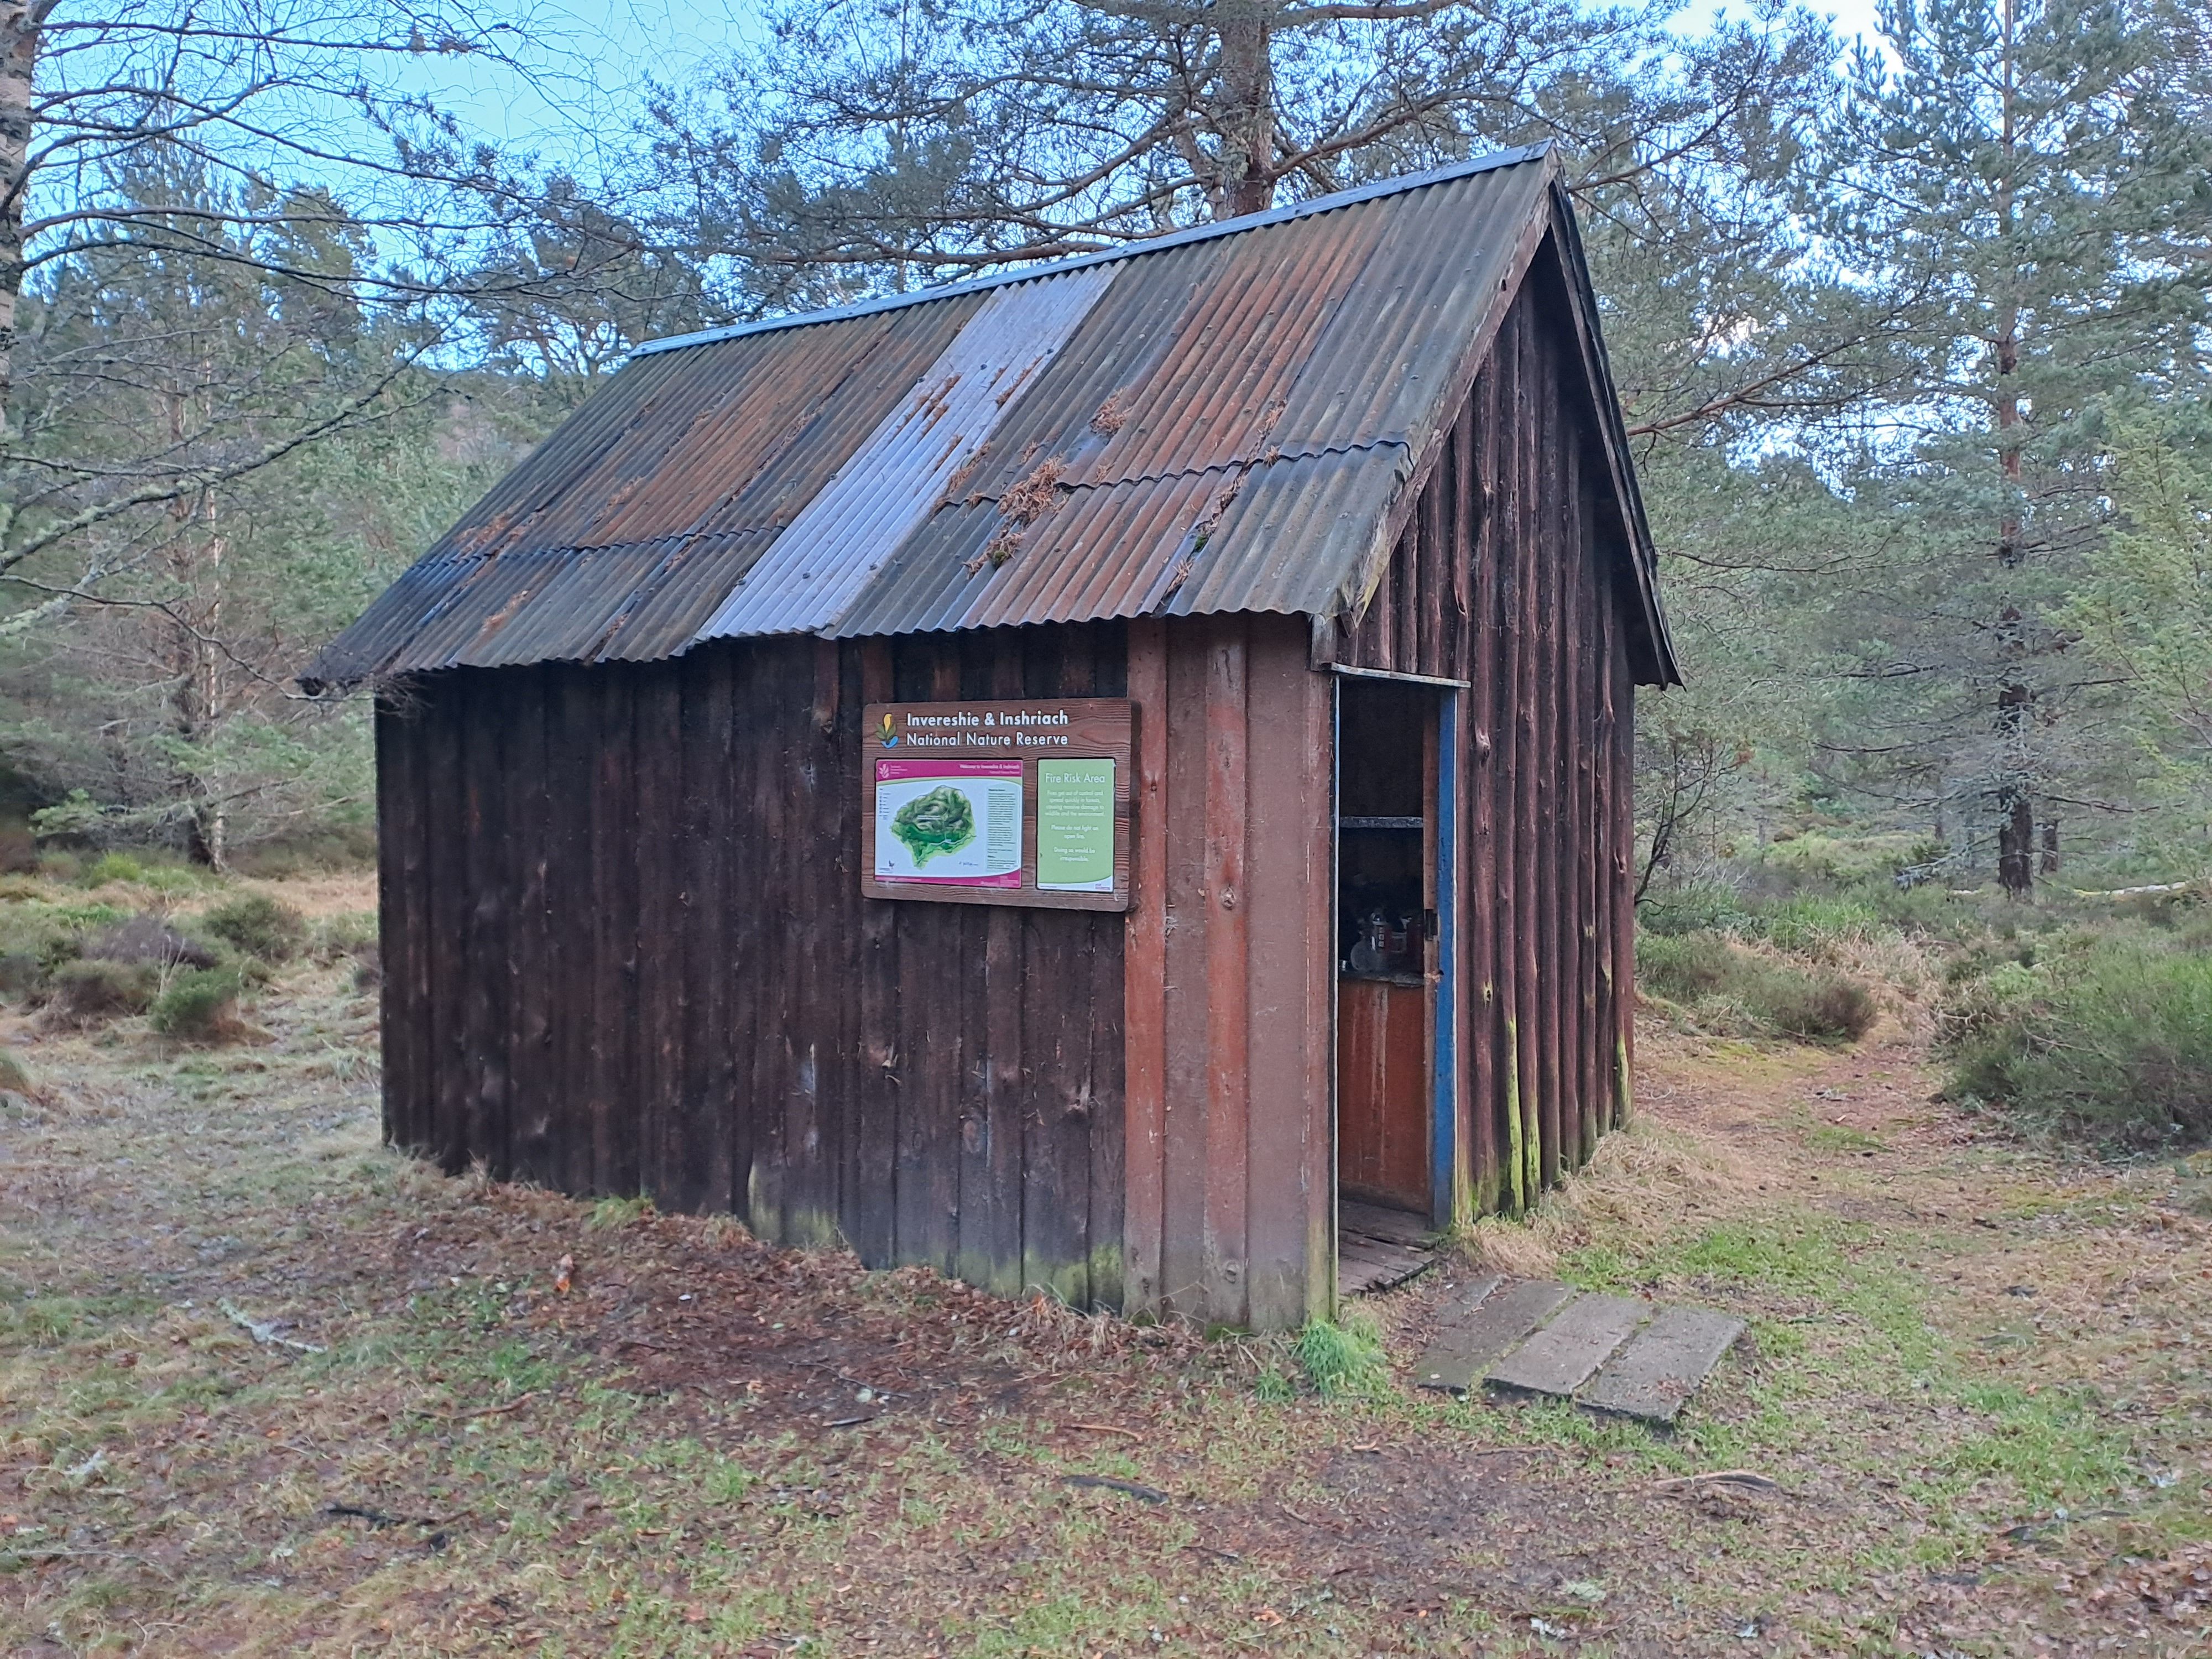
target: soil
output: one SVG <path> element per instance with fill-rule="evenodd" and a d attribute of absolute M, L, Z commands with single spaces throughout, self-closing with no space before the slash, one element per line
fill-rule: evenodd
<path fill-rule="evenodd" d="M 265 1041 L 179 1048 L 128 1020 L 85 1034 L 0 1022 L 36 1091 L 0 1099 L 0 1644 L 14 1653 L 1260 1654 L 2199 1654 L 2212 1650 L 2206 1343 L 2212 1342 L 2212 1240 L 2196 1164 L 2094 1164 L 1942 1104 L 1910 1002 L 1849 1050 L 1719 1042 L 1654 1025 L 1641 1034 L 1637 1121 L 1529 1222 L 1485 1223 L 1422 1280 L 1369 1304 L 1388 1364 L 1334 1398 L 1316 1393 L 1289 1339 L 1204 1335 L 987 1297 L 920 1269 L 871 1274 L 847 1254 L 770 1249 L 732 1223 L 440 1174 L 378 1146 L 374 1003 L 342 960 L 288 969 L 247 1012 Z M 1465 1277 L 1488 1266 L 1742 1313 L 1753 1328 L 1670 1438 L 1559 1407 L 1445 1401 L 1407 1384 L 1421 1339 Z M 366 908 L 372 890 L 332 879 L 301 893 L 319 915 Z"/>

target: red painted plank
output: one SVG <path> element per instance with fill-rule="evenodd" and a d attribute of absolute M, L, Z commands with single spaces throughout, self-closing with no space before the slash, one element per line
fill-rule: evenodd
<path fill-rule="evenodd" d="M 1206 1301 L 1212 1318 L 1242 1324 L 1246 1316 L 1248 1242 L 1249 914 L 1245 890 L 1249 817 L 1246 620 L 1242 617 L 1209 618 L 1206 657 L 1203 894 L 1206 1050 L 1205 1067 L 1206 1150 L 1203 1267 Z"/>

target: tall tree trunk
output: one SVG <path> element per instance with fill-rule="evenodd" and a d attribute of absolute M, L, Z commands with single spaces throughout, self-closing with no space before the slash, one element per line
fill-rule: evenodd
<path fill-rule="evenodd" d="M 1216 217 L 1227 218 L 1265 210 L 1273 201 L 1276 148 L 1273 105 L 1272 40 L 1273 6 L 1268 0 L 1222 0 L 1214 9 L 1221 50 L 1215 121 L 1220 138 L 1218 191 L 1216 202 Z"/>
<path fill-rule="evenodd" d="M 23 224 L 33 106 L 33 79 L 41 29 L 54 0 L 0 0 L 0 434 L 9 429 L 18 301 L 24 272 Z"/>
<path fill-rule="evenodd" d="M 1995 407 L 1998 459 L 2004 498 L 1998 529 L 1996 556 L 2003 570 L 2016 569 L 2025 556 L 2018 502 L 2022 475 L 2021 401 L 2019 384 L 2021 319 L 2014 173 L 2017 149 L 2015 100 L 2017 0 L 2003 0 L 2001 90 L 2000 172 L 1996 189 L 2002 282 L 1993 344 L 1996 374 Z M 2032 738 L 2034 694 L 2024 674 L 2029 622 L 2017 605 L 2006 604 L 1996 635 L 2003 671 L 1997 695 L 1999 847 L 1999 879 L 2006 892 L 2017 900 L 2029 896 L 2033 883 L 2034 823 L 2027 747 Z"/>

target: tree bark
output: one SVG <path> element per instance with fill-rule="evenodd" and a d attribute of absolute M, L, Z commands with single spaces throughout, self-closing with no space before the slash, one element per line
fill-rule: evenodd
<path fill-rule="evenodd" d="M 1272 69 L 1272 6 L 1265 0 L 1226 0 L 1215 9 L 1220 44 L 1217 126 L 1220 142 L 1218 185 L 1215 206 L 1217 219 L 1262 211 L 1272 204 L 1276 154 Z"/>
<path fill-rule="evenodd" d="M 2018 503 L 2021 478 L 2019 304 L 2014 167 L 2016 157 L 2016 0 L 2003 0 L 2002 18 L 2000 129 L 2001 169 L 1996 183 L 2002 290 L 1996 310 L 1994 346 L 1998 460 L 2005 497 L 1998 526 L 1996 556 L 2002 569 L 2014 569 L 2025 556 Z M 2016 899 L 2027 897 L 2033 888 L 2034 841 L 2033 801 L 2027 782 L 2025 747 L 2031 732 L 2034 693 L 2021 671 L 2029 650 L 2027 621 L 2017 606 L 2006 605 L 1996 635 L 2006 669 L 1998 690 L 1996 726 L 2002 748 L 1997 802 L 2001 817 L 1999 878 L 2007 894 Z"/>
<path fill-rule="evenodd" d="M 33 80 L 41 30 L 54 0 L 0 0 L 0 434 L 11 427 L 12 372 L 19 296 L 24 272 L 23 224 L 33 106 Z"/>

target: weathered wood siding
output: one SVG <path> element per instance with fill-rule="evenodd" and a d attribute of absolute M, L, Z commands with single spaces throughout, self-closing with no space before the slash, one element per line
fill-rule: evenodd
<path fill-rule="evenodd" d="M 1354 622 L 1317 641 L 1304 617 L 1233 615 L 826 643 L 797 639 L 714 645 L 654 665 L 458 670 L 390 688 L 379 711 L 387 1135 L 458 1171 L 471 1163 L 578 1194 L 649 1193 L 669 1208 L 732 1210 L 767 1238 L 846 1241 L 869 1263 L 928 1262 L 1001 1291 L 1048 1285 L 1072 1302 L 1281 1329 L 1333 1309 L 1334 678 L 1313 660 L 1460 680 L 1458 1115 L 1453 1207 L 1459 1215 L 1527 1207 L 1626 1115 L 1632 965 L 1630 556 L 1610 499 L 1556 258 L 1547 249 L 1508 313 L 1428 471 L 1376 592 Z M 1127 694 L 1139 707 L 1133 908 L 1104 913 L 863 900 L 859 892 L 859 713 L 867 701 Z"/>
<path fill-rule="evenodd" d="M 1599 1135 L 1626 1115 L 1632 1024 L 1632 823 L 1629 769 L 1633 690 L 1624 617 L 1634 592 L 1626 539 L 1600 510 L 1602 456 L 1554 260 L 1547 247 L 1515 301 L 1432 467 L 1370 605 L 1334 644 L 1340 663 L 1468 681 L 1461 727 L 1461 1079 L 1455 1210 L 1462 1215 L 1522 1208 L 1589 1156 Z"/>
<path fill-rule="evenodd" d="M 1332 1309 L 1334 1289 L 1330 1028 L 1333 977 L 1331 682 L 1308 665 L 1310 630 L 1302 619 L 1271 615 L 1133 622 L 1129 628 L 1130 696 L 1140 704 L 1138 841 L 1127 957 L 1128 1306 L 1264 1328 L 1291 1328 Z"/>
<path fill-rule="evenodd" d="M 670 1209 L 733 1211 L 763 1237 L 793 1243 L 844 1239 L 870 1264 L 925 1261 L 1006 1292 L 1048 1285 L 1079 1308 L 1121 1303 L 1123 917 L 1110 914 L 866 901 L 858 892 L 860 709 L 869 699 L 1124 694 L 1123 629 L 1103 623 L 833 645 L 802 639 L 708 646 L 664 664 L 452 671 L 389 689 L 378 710 L 386 1135 L 457 1171 L 479 1158 L 494 1172 L 580 1194 L 647 1194 Z"/>

